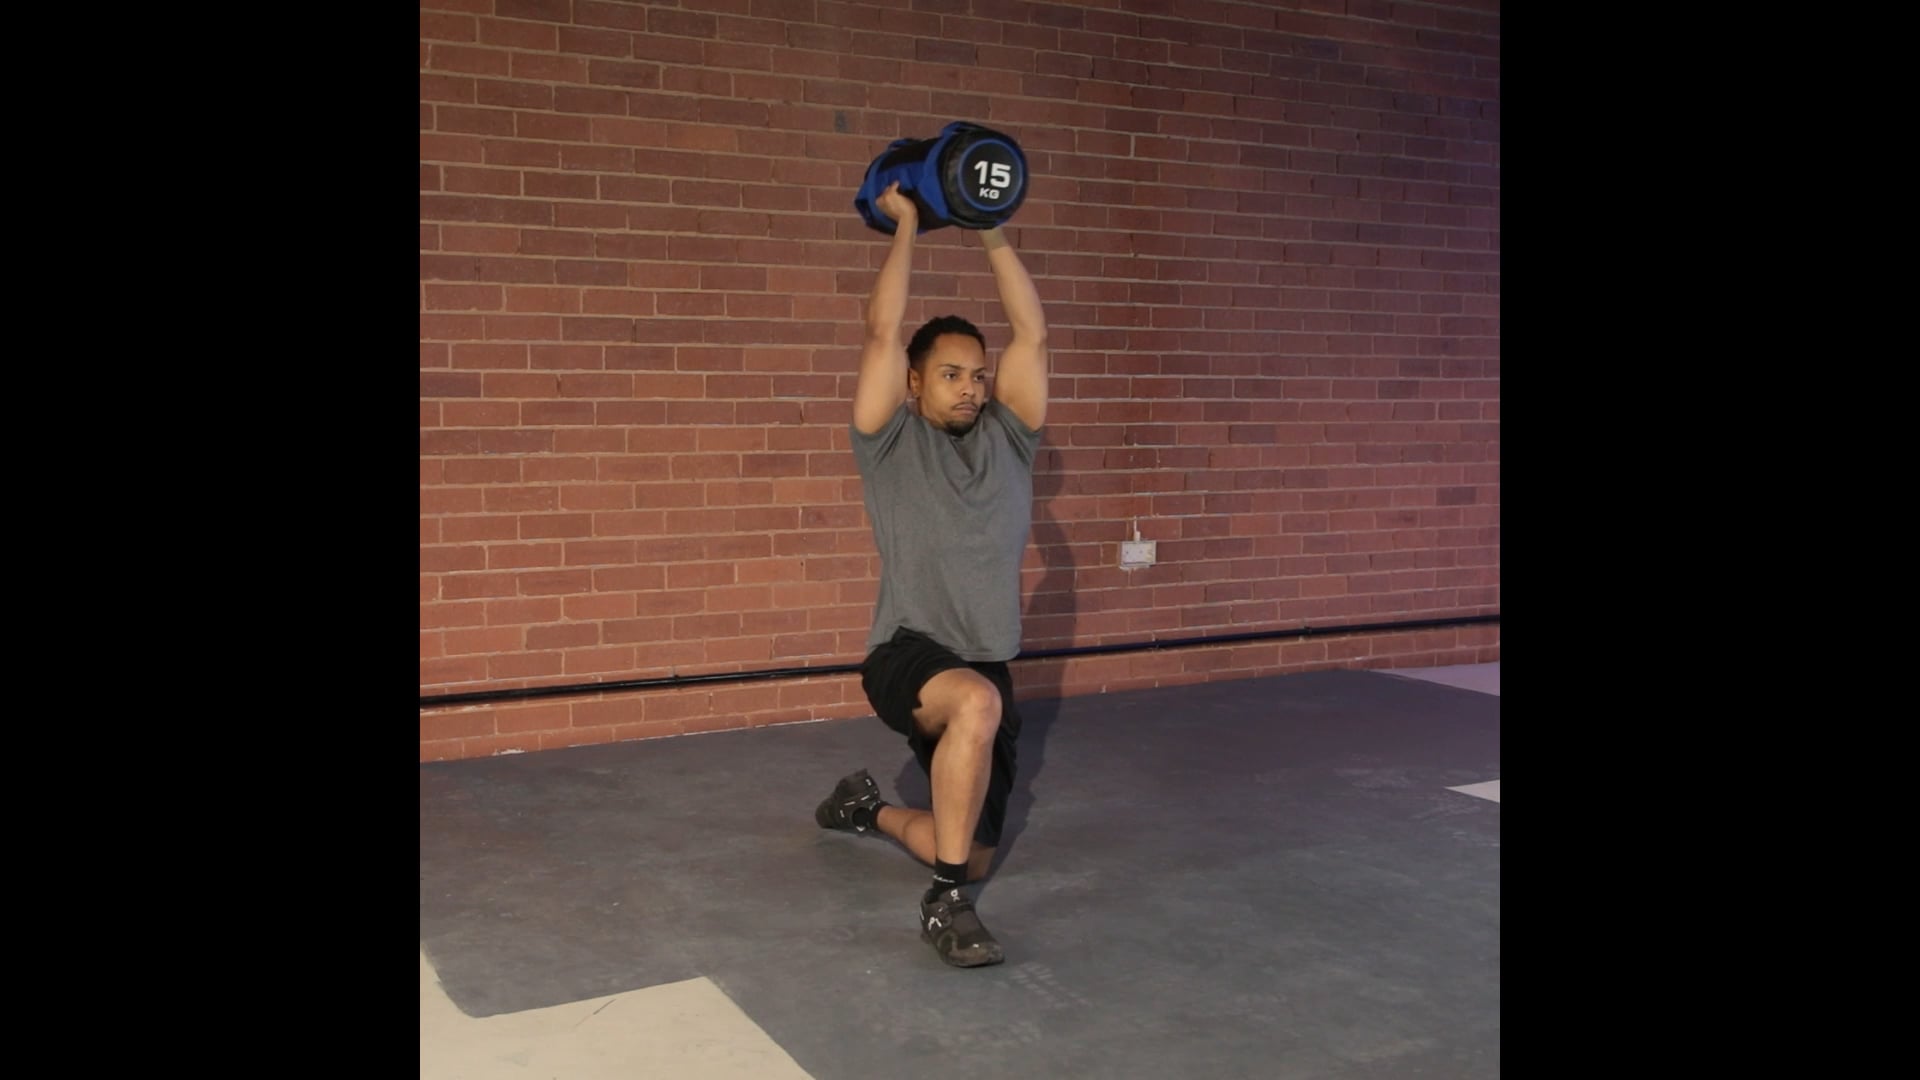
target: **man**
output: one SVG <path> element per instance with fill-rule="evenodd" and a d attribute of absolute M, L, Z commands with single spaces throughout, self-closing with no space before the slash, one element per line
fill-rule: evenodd
<path fill-rule="evenodd" d="M 894 183 L 874 203 L 897 227 L 870 298 L 851 427 L 852 448 L 863 480 L 864 500 L 883 568 L 862 676 L 864 691 L 880 719 L 904 737 L 931 784 L 931 810 L 888 805 L 865 768 L 842 779 L 815 813 L 821 827 L 887 835 L 933 869 L 932 882 L 920 903 L 922 937 L 951 966 L 972 967 L 1003 962 L 1004 951 L 982 924 L 962 886 L 986 876 L 999 842 L 1014 774 L 1020 722 L 1006 661 L 1018 654 L 1020 641 L 1020 567 L 1031 524 L 1033 462 L 1048 403 L 1045 320 L 1032 280 L 999 228 L 978 231 L 1012 332 L 989 392 L 984 338 L 974 325 L 953 315 L 927 321 L 903 348 L 901 337 L 919 209 Z"/>

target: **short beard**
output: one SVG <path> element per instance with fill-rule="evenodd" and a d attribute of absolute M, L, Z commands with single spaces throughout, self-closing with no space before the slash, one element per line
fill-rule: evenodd
<path fill-rule="evenodd" d="M 949 419 L 943 426 L 944 430 L 951 435 L 957 437 L 967 435 L 978 422 L 978 414 L 971 420 Z"/>

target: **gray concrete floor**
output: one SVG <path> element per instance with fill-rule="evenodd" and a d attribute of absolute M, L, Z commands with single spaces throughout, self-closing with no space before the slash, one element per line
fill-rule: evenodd
<path fill-rule="evenodd" d="M 981 915 L 1009 952 L 1006 964 L 967 972 L 945 967 L 918 938 L 915 901 L 929 873 L 887 840 L 819 831 L 811 810 L 841 774 L 867 766 L 889 800 L 925 806 L 926 785 L 901 742 L 871 717 L 421 766 L 421 1074 L 423 1078 L 888 1078 L 957 1073 L 972 1077 L 1497 1077 L 1499 1073 L 1499 664 L 1418 670 L 1321 672 L 1023 704 L 1022 770 L 997 871 L 975 890 Z"/>

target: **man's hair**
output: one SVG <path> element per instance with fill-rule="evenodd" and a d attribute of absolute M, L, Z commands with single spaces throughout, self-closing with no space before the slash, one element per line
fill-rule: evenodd
<path fill-rule="evenodd" d="M 965 334 L 980 342 L 983 352 L 986 348 L 986 342 L 980 330 L 968 320 L 954 314 L 933 318 L 920 327 L 913 335 L 907 347 L 907 353 L 910 366 L 916 370 L 923 370 L 924 360 L 938 337 L 948 334 Z"/>

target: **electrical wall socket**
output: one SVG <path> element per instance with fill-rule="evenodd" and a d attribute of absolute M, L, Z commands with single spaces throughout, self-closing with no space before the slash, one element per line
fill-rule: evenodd
<path fill-rule="evenodd" d="M 1156 541 L 1126 541 L 1121 544 L 1120 564 L 1123 568 L 1152 566 L 1156 560 Z"/>

